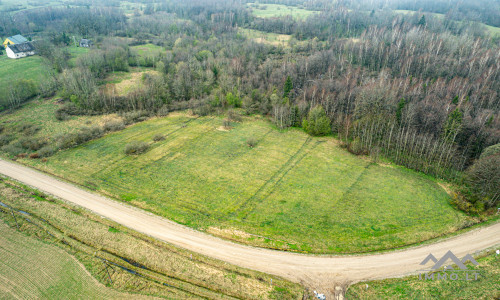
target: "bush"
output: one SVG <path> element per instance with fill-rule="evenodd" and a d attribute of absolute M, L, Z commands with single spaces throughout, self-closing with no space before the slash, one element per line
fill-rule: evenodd
<path fill-rule="evenodd" d="M 247 145 L 251 148 L 254 148 L 257 144 L 258 143 L 257 139 L 253 138 L 249 138 L 247 141 Z"/>
<path fill-rule="evenodd" d="M 8 145 L 14 138 L 13 136 L 5 134 L 1 134 L 3 135 L 0 135 L 0 146 Z"/>
<path fill-rule="evenodd" d="M 45 146 L 47 142 L 44 140 L 40 138 L 36 138 L 24 137 L 20 139 L 19 138 L 19 142 L 23 148 L 33 150 L 31 151 L 36 151 Z"/>
<path fill-rule="evenodd" d="M 48 145 L 43 147 L 37 152 L 40 157 L 47 157 L 51 156 L 55 153 L 57 152 L 57 148 L 55 146 L 51 145 Z"/>
<path fill-rule="evenodd" d="M 29 155 L 29 158 L 33 159 L 37 159 L 40 158 L 39 154 L 37 153 L 33 153 Z"/>
<path fill-rule="evenodd" d="M 135 111 L 123 113 L 122 116 L 124 119 L 126 125 L 127 123 L 127 125 L 146 120 L 150 117 L 150 113 L 146 111 L 142 110 L 138 111 Z"/>
<path fill-rule="evenodd" d="M 348 142 L 347 146 L 347 150 L 351 153 L 357 155 L 365 155 L 369 153 L 363 148 L 363 147 L 361 142 L 359 138 L 357 138 L 352 141 Z"/>
<path fill-rule="evenodd" d="M 121 120 L 111 120 L 113 121 L 109 121 L 104 124 L 103 129 L 106 131 L 117 131 L 121 130 L 125 128 L 125 125 L 123 121 Z"/>
<path fill-rule="evenodd" d="M 137 155 L 141 154 L 145 152 L 149 149 L 149 144 L 144 142 L 131 142 L 125 146 L 125 151 L 124 149 L 125 154 L 130 155 Z"/>
<path fill-rule="evenodd" d="M 242 120 L 242 118 L 240 114 L 239 114 L 235 111 L 231 109 L 229 109 L 227 113 L 228 120 L 235 122 L 241 122 Z"/>
<path fill-rule="evenodd" d="M 228 119 L 224 119 L 223 122 L 223 126 L 224 128 L 229 129 L 231 126 L 231 121 Z"/>
<path fill-rule="evenodd" d="M 155 134 L 154 138 L 153 136 L 153 141 L 157 142 L 162 141 L 166 138 L 165 137 L 163 134 L 159 133 L 157 134 Z"/>
<path fill-rule="evenodd" d="M 16 156 L 20 154 L 25 152 L 24 150 L 19 143 L 14 143 L 12 144 L 6 145 L 1 148 L 2 151 L 7 153 L 13 156 Z"/>
<path fill-rule="evenodd" d="M 41 130 L 41 127 L 37 125 L 24 123 L 19 125 L 18 126 L 18 131 L 21 132 L 26 135 L 33 135 L 37 133 L 37 132 Z"/>
<path fill-rule="evenodd" d="M 330 121 L 321 105 L 318 105 L 309 111 L 308 117 L 303 122 L 303 127 L 305 131 L 314 136 L 322 136 L 327 135 L 331 133 L 331 128 Z"/>
<path fill-rule="evenodd" d="M 480 211 L 494 207 L 497 207 L 500 203 L 500 195 L 499 191 L 500 183 L 500 153 L 486 156 L 481 156 L 467 171 L 462 190 L 469 202 L 473 203 L 477 210 Z"/>

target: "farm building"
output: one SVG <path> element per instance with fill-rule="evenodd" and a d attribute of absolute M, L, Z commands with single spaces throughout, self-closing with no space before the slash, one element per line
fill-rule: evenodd
<path fill-rule="evenodd" d="M 28 41 L 26 38 L 21 35 L 16 35 L 14 36 L 9 37 L 3 42 L 3 46 L 6 48 L 10 45 L 20 44 L 28 42 Z"/>
<path fill-rule="evenodd" d="M 9 45 L 6 48 L 6 52 L 8 57 L 14 59 L 22 58 L 23 57 L 30 56 L 35 54 L 35 48 L 31 42 L 26 42 L 24 43 Z"/>
<path fill-rule="evenodd" d="M 85 39 L 81 39 L 79 43 L 79 46 L 82 47 L 89 48 L 93 46 L 93 42 L 91 40 Z"/>

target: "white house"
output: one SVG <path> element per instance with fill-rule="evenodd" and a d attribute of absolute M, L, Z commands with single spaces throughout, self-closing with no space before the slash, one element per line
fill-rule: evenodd
<path fill-rule="evenodd" d="M 31 42 L 25 42 L 20 44 L 8 45 L 6 48 L 6 53 L 9 58 L 16 59 L 28 56 L 34 55 L 35 53 L 35 48 Z"/>

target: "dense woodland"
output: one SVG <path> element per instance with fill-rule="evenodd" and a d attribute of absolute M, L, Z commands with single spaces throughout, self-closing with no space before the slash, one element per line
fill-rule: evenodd
<path fill-rule="evenodd" d="M 120 1 L 104 1 L 98 4 L 94 1 L 78 0 L 65 7 L 51 7 L 15 12 L 0 12 L 0 37 L 20 33 L 36 37 L 38 51 L 55 72 L 38 87 L 28 82 L 20 82 L 0 99 L 3 109 L 14 108 L 36 95 L 50 96 L 58 90 L 68 103 L 58 114 L 61 118 L 69 114 L 95 114 L 133 111 L 151 115 L 188 108 L 201 115 L 220 113 L 229 107 L 245 113 L 269 115 L 279 128 L 301 127 L 312 135 L 338 135 L 349 151 L 359 155 L 369 155 L 375 160 L 383 158 L 430 175 L 460 182 L 464 187 L 457 205 L 466 210 L 476 211 L 494 207 L 500 201 L 498 170 L 500 164 L 498 144 L 500 140 L 500 56 L 499 39 L 491 36 L 482 23 L 500 27 L 500 1 L 360 1 L 292 0 L 260 1 L 260 6 L 269 3 L 292 5 L 321 12 L 303 20 L 291 17 L 257 18 L 244 1 L 195 0 L 134 1 L 145 5 L 144 9 L 127 16 L 119 7 Z M 125 71 L 134 66 L 154 67 L 161 74 L 145 76 L 143 88 L 124 97 L 101 92 L 99 82 L 113 71 Z M 240 27 L 294 36 L 287 47 L 254 42 L 240 33 Z M 73 62 L 60 46 L 70 44 L 72 35 L 92 37 L 99 45 Z M 140 59 L 129 47 L 150 42 L 164 47 L 166 51 L 151 59 Z M 395 14 L 394 9 L 419 11 L 414 14 Z"/>

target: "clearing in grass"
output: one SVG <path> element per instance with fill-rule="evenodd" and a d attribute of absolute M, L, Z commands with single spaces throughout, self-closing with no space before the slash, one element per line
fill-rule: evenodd
<path fill-rule="evenodd" d="M 290 16 L 297 19 L 305 19 L 310 16 L 318 12 L 315 11 L 307 10 L 299 7 L 282 5 L 278 4 L 262 4 L 248 3 L 249 6 L 252 10 L 253 15 L 257 17 L 266 18 L 279 17 L 286 16 Z"/>
<path fill-rule="evenodd" d="M 312 138 L 300 130 L 277 131 L 268 121 L 255 117 L 246 117 L 242 122 L 232 124 L 232 130 L 219 130 L 224 120 L 220 117 L 193 117 L 180 112 L 165 118 L 154 119 L 135 125 L 72 149 L 60 152 L 46 161 L 23 159 L 24 163 L 83 185 L 183 224 L 227 238 L 255 245 L 280 249 L 319 253 L 347 253 L 376 251 L 420 242 L 457 230 L 470 221 L 467 217 L 449 205 L 449 196 L 435 181 L 421 174 L 399 167 L 381 166 L 355 156 L 340 148 L 334 138 Z M 128 156 L 123 151 L 130 142 L 144 142 L 150 144 L 149 150 L 141 155 Z M 154 137 L 161 133 L 166 139 L 154 141 Z M 256 140 L 254 147 L 248 147 L 248 139 Z"/>

